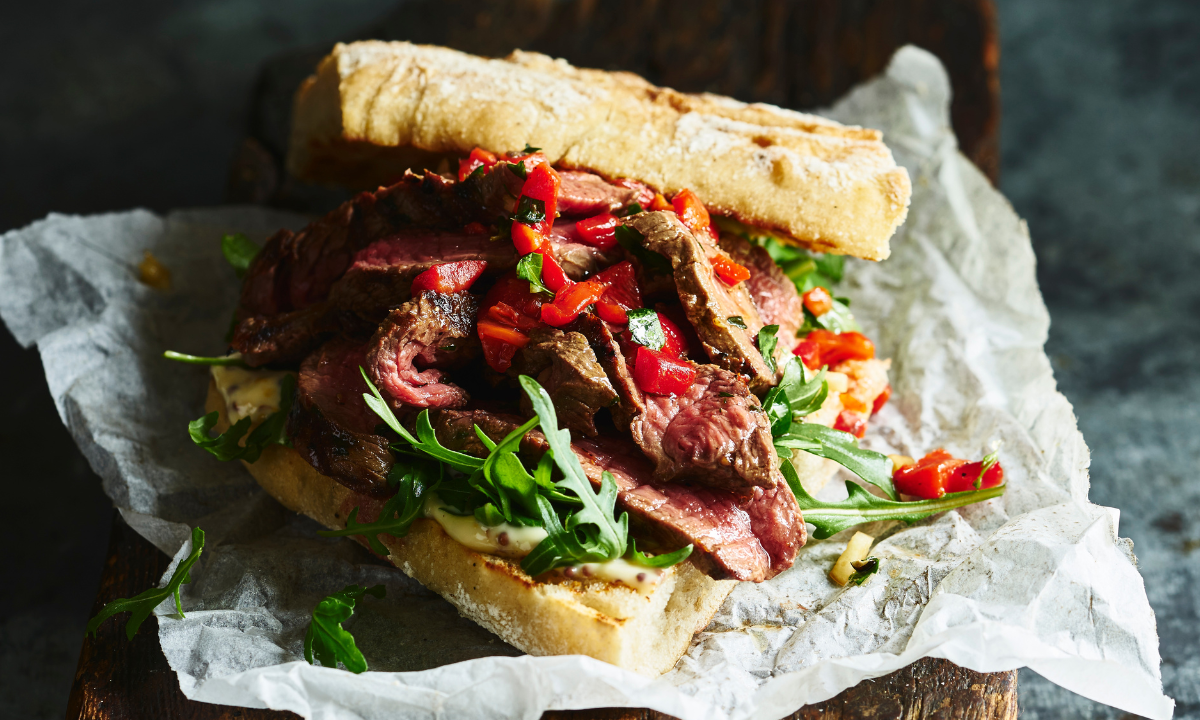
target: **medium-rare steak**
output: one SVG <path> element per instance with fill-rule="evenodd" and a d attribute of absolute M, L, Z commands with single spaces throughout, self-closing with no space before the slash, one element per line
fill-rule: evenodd
<path fill-rule="evenodd" d="M 566 332 L 551 328 L 539 328 L 530 332 L 530 342 L 521 350 L 516 371 L 535 378 L 550 395 L 561 425 L 570 429 L 574 436 L 594 437 L 597 433 L 593 416 L 602 408 L 611 406 L 619 398 L 585 336 L 578 332 Z M 522 396 L 522 410 L 533 415 L 532 407 L 527 397 Z"/>
<path fill-rule="evenodd" d="M 773 445 L 770 424 L 757 399 L 737 375 L 712 365 L 699 365 L 695 380 L 686 392 L 676 395 L 643 395 L 644 410 L 632 420 L 630 430 L 634 441 L 655 464 L 654 476 L 657 482 L 686 478 L 695 483 L 726 489 L 745 495 L 753 487 L 774 488 L 778 458 Z"/>
<path fill-rule="evenodd" d="M 366 388 L 359 370 L 365 359 L 365 345 L 343 338 L 328 342 L 301 363 L 295 398 L 287 423 L 287 433 L 295 449 L 319 472 L 330 477 L 352 490 L 379 497 L 386 497 L 394 492 L 388 488 L 386 478 L 393 462 L 388 439 L 374 432 L 381 420 L 363 403 L 362 394 Z"/>
<path fill-rule="evenodd" d="M 751 274 L 745 285 L 765 325 L 778 324 L 779 349 L 784 354 L 790 353 L 800 341 L 796 334 L 805 319 L 802 300 L 795 285 L 765 249 L 737 235 L 723 234 L 720 240 L 720 247 L 730 254 L 733 260 L 748 269 Z"/>
<path fill-rule="evenodd" d="M 638 198 L 639 193 L 635 188 L 617 186 L 590 172 L 559 170 L 558 174 L 560 179 L 560 185 L 558 197 L 558 211 L 565 216 L 589 217 L 605 212 L 612 212 L 625 207 Z"/>
<path fill-rule="evenodd" d="M 756 336 L 764 324 L 743 282 L 733 286 L 727 284 L 716 275 L 710 258 L 725 253 L 717 247 L 696 237 L 671 212 L 645 212 L 632 217 L 626 222 L 642 235 L 643 247 L 666 257 L 671 261 L 676 289 L 688 317 L 712 362 L 726 369 L 750 377 L 750 389 L 759 395 L 777 383 L 778 377 L 766 364 L 756 345 Z"/>
<path fill-rule="evenodd" d="M 406 406 L 421 408 L 450 408 L 464 406 L 469 399 L 465 390 L 447 381 L 447 374 L 438 368 L 460 365 L 479 353 L 479 342 L 474 329 L 479 302 L 468 292 L 444 293 L 426 291 L 392 311 L 368 344 L 365 355 L 365 368 L 372 381 L 396 409 Z"/>

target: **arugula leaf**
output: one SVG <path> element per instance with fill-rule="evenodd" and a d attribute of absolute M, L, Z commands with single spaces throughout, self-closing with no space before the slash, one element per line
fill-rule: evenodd
<path fill-rule="evenodd" d="M 245 368 L 248 367 L 240 354 L 234 354 L 226 356 L 215 357 L 195 356 L 168 350 L 163 353 L 163 358 L 189 364 L 213 366 L 233 366 Z"/>
<path fill-rule="evenodd" d="M 648 308 L 632 309 L 627 311 L 628 321 L 628 327 L 634 342 L 655 350 L 661 349 L 666 344 L 666 338 L 656 311 Z"/>
<path fill-rule="evenodd" d="M 805 321 L 797 332 L 798 336 L 802 336 L 818 328 L 825 329 L 835 333 L 850 332 L 860 332 L 861 328 L 851 312 L 848 303 L 845 298 L 832 298 L 832 308 L 818 317 L 805 307 L 804 309 Z"/>
<path fill-rule="evenodd" d="M 726 319 L 727 323 L 732 326 L 737 327 L 744 330 L 748 330 L 748 327 L 745 322 L 742 316 L 731 316 Z"/>
<path fill-rule="evenodd" d="M 865 523 L 884 520 L 896 520 L 911 524 L 928 516 L 1002 495 L 1007 487 L 1003 484 L 991 488 L 948 494 L 939 499 L 904 502 L 879 498 L 852 481 L 846 481 L 848 496 L 846 500 L 835 502 L 826 502 L 815 499 L 805 491 L 790 461 L 785 460 L 780 468 L 795 496 L 805 521 L 816 526 L 813 536 L 818 539 L 825 539 L 843 530 Z"/>
<path fill-rule="evenodd" d="M 537 199 L 526 196 L 522 196 L 519 201 L 513 220 L 532 226 L 536 225 L 546 219 L 546 215 L 545 202 Z"/>
<path fill-rule="evenodd" d="M 360 508 L 356 507 L 350 512 L 345 528 L 341 530 L 322 530 L 317 533 L 325 537 L 337 537 L 359 535 L 365 536 L 372 550 L 380 556 L 388 557 L 389 551 L 378 538 L 378 533 L 384 533 L 397 537 L 404 537 L 415 520 L 423 515 L 425 497 L 439 485 L 443 475 L 442 464 L 423 459 L 403 463 L 398 459 L 389 473 L 388 482 L 399 486 L 396 494 L 385 503 L 377 519 L 371 523 L 359 523 L 357 519 Z"/>
<path fill-rule="evenodd" d="M 555 294 L 544 285 L 542 278 L 543 257 L 540 253 L 532 252 L 521 257 L 517 263 L 516 272 L 517 276 L 528 281 L 530 285 L 530 291 L 534 293 L 542 293 L 551 296 Z"/>
<path fill-rule="evenodd" d="M 627 217 L 644 212 L 644 208 L 638 202 L 632 202 L 624 208 L 616 213 L 616 216 L 621 217 Z"/>
<path fill-rule="evenodd" d="M 341 626 L 353 614 L 357 601 L 367 594 L 383 599 L 387 590 L 381 585 L 365 588 L 352 584 L 339 592 L 324 598 L 313 611 L 312 618 L 304 640 L 304 657 L 311 664 L 320 664 L 325 667 L 336 668 L 339 661 L 352 673 L 361 673 L 369 669 L 366 660 L 356 645 L 353 635 Z"/>
<path fill-rule="evenodd" d="M 875 573 L 880 569 L 881 561 L 877 556 L 872 556 L 860 561 L 854 561 L 851 565 L 855 568 L 855 572 L 848 578 L 847 583 L 859 586 L 863 584 Z"/>
<path fill-rule="evenodd" d="M 799 423 L 794 425 L 785 433 L 775 438 L 775 446 L 780 447 L 798 449 L 835 461 L 867 482 L 880 487 L 892 500 L 899 500 L 892 482 L 891 463 L 886 455 L 858 447 L 857 440 L 852 434 L 837 430 L 815 423 Z"/>
<path fill-rule="evenodd" d="M 527 168 L 523 162 L 512 163 L 510 162 L 506 165 L 512 173 L 523 179 L 527 179 Z"/>
<path fill-rule="evenodd" d="M 542 148 L 538 147 L 534 147 L 530 145 L 526 142 L 524 149 L 522 150 L 522 154 L 529 155 L 540 151 Z"/>
<path fill-rule="evenodd" d="M 647 250 L 642 244 L 644 237 L 639 231 L 629 225 L 619 225 L 615 230 L 615 236 L 619 244 L 637 259 L 647 274 L 653 275 L 670 275 L 674 271 L 671 262 L 664 256 L 656 252 Z"/>
<path fill-rule="evenodd" d="M 205 533 L 201 528 L 197 527 L 192 530 L 190 554 L 180 562 L 166 586 L 147 590 L 132 598 L 121 598 L 107 603 L 101 611 L 88 622 L 85 633 L 95 636 L 100 625 L 108 618 L 119 613 L 129 611 L 131 616 L 126 626 L 127 639 L 132 640 L 144 620 L 167 598 L 173 597 L 179 618 L 184 618 L 178 589 L 181 584 L 190 582 L 189 570 L 197 561 L 204 547 Z"/>
<path fill-rule="evenodd" d="M 400 424 L 388 404 L 366 374 L 364 369 L 360 365 L 360 372 L 372 394 L 363 393 L 362 397 L 370 409 L 374 411 L 385 422 L 388 427 L 399 435 L 417 451 L 431 458 L 445 463 L 453 469 L 469 473 L 481 467 L 484 461 L 476 457 L 445 448 L 437 439 L 428 417 L 428 410 L 423 410 L 418 416 L 416 423 L 416 437 Z"/>
<path fill-rule="evenodd" d="M 835 283 L 839 282 L 843 279 L 845 257 L 841 255 L 829 254 L 818 255 L 814 258 L 817 271 L 826 276 Z"/>
<path fill-rule="evenodd" d="M 777 334 L 780 328 L 777 324 L 765 326 L 757 333 L 757 344 L 761 355 L 765 363 L 772 373 L 776 372 L 777 368 L 776 360 L 774 354 L 778 341 Z"/>
<path fill-rule="evenodd" d="M 985 475 L 991 468 L 997 464 L 999 460 L 998 455 L 998 449 L 984 457 L 981 464 L 981 470 L 973 485 L 976 490 L 980 489 Z"/>
<path fill-rule="evenodd" d="M 515 453 L 523 437 L 540 423 L 540 416 L 536 416 L 515 429 L 498 444 L 492 444 L 476 425 L 476 431 L 490 451 L 483 463 L 480 472 L 472 476 L 470 484 L 482 490 L 499 504 L 499 511 L 505 521 L 526 524 L 514 511 L 514 504 L 519 504 L 528 516 L 537 518 L 538 508 L 535 500 L 538 484 L 534 477 L 530 475 Z"/>
<path fill-rule="evenodd" d="M 622 557 L 627 550 L 628 516 L 626 512 L 616 517 L 617 485 L 611 473 L 602 474 L 601 489 L 595 493 L 578 459 L 570 448 L 570 431 L 559 428 L 553 404 L 547 392 L 532 378 L 522 375 L 519 380 L 541 422 L 542 431 L 553 454 L 554 461 L 564 477 L 555 483 L 558 489 L 571 493 L 581 501 L 581 506 L 561 523 L 549 500 L 539 493 L 536 497 L 539 514 L 548 535 L 520 564 L 533 577 L 556 567 L 579 562 L 604 561 Z"/>
<path fill-rule="evenodd" d="M 222 253 L 227 261 L 234 269 L 237 277 L 243 278 L 253 260 L 260 251 L 260 247 L 243 234 L 237 233 L 235 234 L 227 234 L 222 237 L 221 244 Z"/>
<path fill-rule="evenodd" d="M 805 380 L 808 371 L 794 356 L 785 361 L 783 375 L 780 383 L 769 391 L 762 401 L 762 406 L 772 424 L 772 436 L 778 437 L 788 432 L 794 420 L 808 415 L 820 408 L 828 395 L 828 386 L 825 380 L 825 369 L 823 369 L 810 380 Z"/>
<path fill-rule="evenodd" d="M 252 431 L 242 445 L 242 439 L 249 430 L 252 421 L 250 417 L 242 418 L 220 435 L 214 438 L 208 435 L 218 422 L 219 413 L 214 411 L 189 423 L 188 430 L 193 442 L 222 461 L 243 460 L 248 463 L 256 462 L 265 448 L 271 444 L 291 445 L 286 433 L 286 421 L 291 408 L 295 389 L 295 376 L 287 374 L 281 382 L 281 398 L 280 409 L 269 416 Z"/>
<path fill-rule="evenodd" d="M 632 563 L 654 568 L 662 568 L 671 567 L 689 557 L 693 550 L 693 545 L 691 544 L 668 553 L 651 556 L 636 550 L 636 541 L 631 538 L 629 556 Z"/>

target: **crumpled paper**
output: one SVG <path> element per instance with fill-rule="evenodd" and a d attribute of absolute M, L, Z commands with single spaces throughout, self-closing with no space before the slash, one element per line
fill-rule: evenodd
<path fill-rule="evenodd" d="M 543 710 L 615 706 L 648 707 L 683 718 L 775 718 L 931 655 L 984 673 L 1026 666 L 1081 695 L 1151 718 L 1170 718 L 1174 702 L 1162 694 L 1155 620 L 1128 541 L 1118 538 L 1118 511 L 1087 502 L 1089 453 L 1043 349 L 1050 321 L 1036 285 L 1033 254 L 1026 227 L 1003 197 L 958 153 L 948 120 L 949 84 L 940 63 L 923 50 L 904 48 L 883 76 L 859 88 L 825 114 L 837 120 L 879 128 L 915 186 L 909 219 L 893 240 L 893 256 L 884 263 L 849 261 L 844 291 L 882 357 L 892 357 L 893 395 L 864 441 L 871 448 L 917 456 L 940 445 L 959 456 L 978 457 L 997 440 L 1009 487 L 1005 496 L 912 526 L 875 525 L 882 570 L 862 587 L 835 588 L 824 575 L 845 544 L 846 534 L 806 546 L 794 568 L 765 584 L 740 584 L 673 670 L 658 678 L 641 677 L 587 657 L 527 657 L 458 615 L 451 606 L 348 541 L 319 538 L 314 523 L 283 510 L 235 463 L 222 464 L 190 445 L 184 423 L 202 413 L 206 371 L 160 360 L 163 349 L 219 354 L 239 285 L 220 256 L 217 239 L 224 232 L 242 231 L 261 241 L 276 228 L 303 226 L 304 218 L 252 207 L 175 212 L 163 218 L 141 211 L 86 217 L 53 216 L 0 238 L 0 316 L 22 345 L 37 344 L 59 413 L 129 524 L 178 561 L 188 552 L 188 525 L 204 526 L 209 543 L 183 594 L 186 618 L 177 618 L 169 602 L 158 609 L 160 643 L 187 697 L 209 702 L 290 710 L 309 718 L 458 717 L 538 717 Z M 387 599 L 364 599 L 350 625 L 374 671 L 359 675 L 305 664 L 300 648 L 311 609 L 320 598 L 350 583 L 386 585 Z M 174 285 L 166 294 L 137 283 L 135 265 L 148 249 L 173 271 Z M 832 499 L 845 491 L 835 482 L 822 493 Z"/>

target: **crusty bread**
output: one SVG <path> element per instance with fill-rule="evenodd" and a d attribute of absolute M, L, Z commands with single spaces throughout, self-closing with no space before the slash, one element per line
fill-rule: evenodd
<path fill-rule="evenodd" d="M 379 537 L 390 552 L 388 559 L 403 571 L 452 603 L 461 613 L 519 649 L 534 655 L 584 654 L 642 674 L 657 675 L 671 668 L 686 650 L 695 632 L 705 627 L 736 582 L 712 580 L 686 561 L 670 569 L 649 596 L 619 584 L 573 581 L 541 582 L 528 577 L 514 561 L 473 551 L 450 538 L 434 520 L 417 519 L 405 538 Z M 257 462 L 245 465 L 257 482 L 283 505 L 330 528 L 344 528 L 347 511 L 358 503 L 352 491 L 319 473 L 294 450 L 278 445 L 267 448 Z M 227 428 L 225 403 L 212 383 L 205 408 L 222 413 L 218 431 Z"/>
<path fill-rule="evenodd" d="M 610 178 L 633 178 L 669 195 L 690 187 L 713 212 L 790 236 L 810 249 L 878 260 L 889 256 L 889 238 L 906 217 L 912 187 L 906 171 L 895 164 L 879 133 L 764 104 L 747 104 L 711 94 L 686 94 L 654 86 L 634 74 L 581 69 L 540 54 L 517 51 L 503 59 L 486 59 L 439 47 L 373 41 L 337 45 L 297 91 L 288 167 L 300 179 L 365 188 L 392 180 L 407 166 L 433 167 L 440 157 L 466 155 L 475 145 L 499 153 L 522 150 L 527 144 L 539 147 L 555 166 L 590 170 Z"/>

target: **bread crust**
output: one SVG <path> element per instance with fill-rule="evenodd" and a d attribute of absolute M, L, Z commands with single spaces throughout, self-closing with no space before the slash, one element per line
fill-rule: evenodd
<path fill-rule="evenodd" d="M 476 552 L 450 538 L 434 520 L 418 519 L 405 537 L 378 536 L 389 551 L 388 560 L 426 587 L 444 597 L 464 615 L 519 649 L 534 655 L 583 654 L 641 674 L 658 675 L 670 669 L 689 646 L 693 635 L 707 624 L 737 581 L 713 580 L 686 561 L 669 569 L 660 583 L 646 596 L 621 584 L 576 581 L 542 582 L 529 577 L 515 561 Z M 292 449 L 277 445 L 266 448 L 256 463 L 243 463 L 262 488 L 290 510 L 305 514 L 330 529 L 343 529 L 348 511 L 357 505 L 378 502 L 357 494 L 318 472 Z M 228 428 L 225 405 L 214 384 L 210 384 L 205 410 L 221 412 L 217 430 Z"/>
<path fill-rule="evenodd" d="M 304 180 L 366 188 L 391 181 L 409 166 L 434 167 L 440 157 L 465 155 L 476 146 L 500 153 L 521 151 L 527 144 L 539 147 L 555 166 L 593 171 L 609 178 L 635 178 L 668 195 L 690 187 L 712 211 L 786 235 L 810 249 L 880 260 L 889 255 L 889 238 L 905 218 L 912 189 L 906 170 L 897 166 L 878 132 L 764 104 L 748 104 L 712 94 L 687 94 L 655 86 L 630 73 L 580 69 L 538 53 L 517 51 L 502 59 L 487 59 L 444 48 L 399 42 L 368 41 L 337 45 L 297 91 L 288 163 L 291 173 Z"/>

